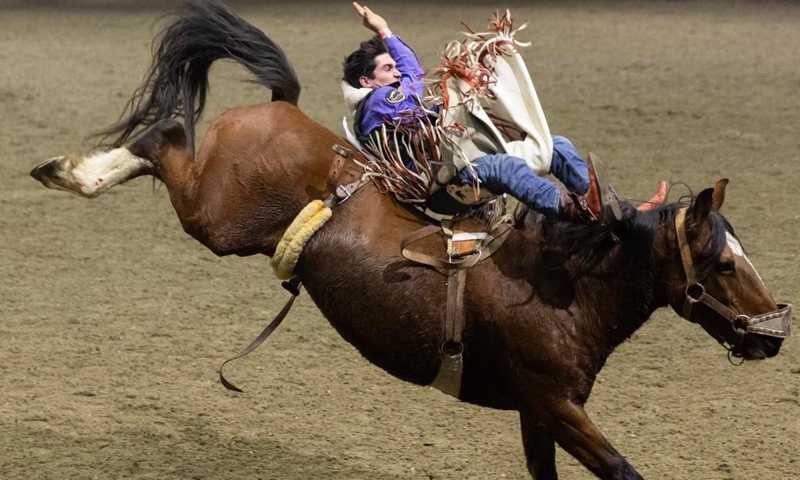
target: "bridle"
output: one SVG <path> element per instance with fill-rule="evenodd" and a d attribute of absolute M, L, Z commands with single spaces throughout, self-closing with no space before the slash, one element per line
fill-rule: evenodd
<path fill-rule="evenodd" d="M 734 311 L 707 293 L 704 286 L 700 283 L 693 265 L 692 256 L 687 237 L 685 226 L 687 208 L 683 208 L 678 211 L 675 223 L 678 243 L 687 283 L 681 316 L 685 319 L 701 325 L 710 335 L 718 340 L 728 351 L 729 360 L 734 363 L 732 358 L 743 358 L 744 353 L 743 349 L 745 334 L 751 333 L 781 338 L 788 338 L 791 334 L 791 315 L 792 305 L 787 303 L 778 304 L 778 310 L 752 316 L 745 315 Z M 731 324 L 736 334 L 735 340 L 731 343 L 714 332 L 702 322 L 691 319 L 693 307 L 700 302 L 708 307 L 717 315 Z"/>

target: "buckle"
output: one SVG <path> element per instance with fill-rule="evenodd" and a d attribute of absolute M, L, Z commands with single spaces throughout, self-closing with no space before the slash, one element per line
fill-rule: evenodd
<path fill-rule="evenodd" d="M 691 284 L 686 286 L 685 293 L 687 300 L 693 303 L 697 303 L 705 292 L 703 285 L 699 283 Z"/>
<path fill-rule="evenodd" d="M 461 355 L 464 351 L 464 344 L 461 342 L 450 341 L 446 341 L 441 345 L 440 350 L 441 353 L 446 356 Z"/>
<path fill-rule="evenodd" d="M 348 189 L 346 185 L 339 185 L 336 189 L 336 204 L 340 204 L 348 200 L 352 196 L 352 192 Z"/>
<path fill-rule="evenodd" d="M 337 154 L 345 158 L 349 158 L 353 155 L 352 151 L 341 145 L 336 143 L 335 142 L 332 146 L 332 150 Z"/>

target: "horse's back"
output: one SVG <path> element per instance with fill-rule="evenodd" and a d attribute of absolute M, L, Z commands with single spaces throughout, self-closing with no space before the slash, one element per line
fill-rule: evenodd
<path fill-rule="evenodd" d="M 212 123 L 201 142 L 197 160 L 202 163 L 224 152 L 224 157 L 256 152 L 292 150 L 297 154 L 311 153 L 322 148 L 329 150 L 331 144 L 340 140 L 338 136 L 322 125 L 309 117 L 296 106 L 280 101 L 251 105 L 234 107 L 225 111 Z"/>
<path fill-rule="evenodd" d="M 178 194 L 188 213 L 181 218 L 186 231 L 219 254 L 269 252 L 278 235 L 305 204 L 327 194 L 329 174 L 334 157 L 333 144 L 343 142 L 340 137 L 306 115 L 295 106 L 285 102 L 272 102 L 236 107 L 225 111 L 211 124 L 201 142 L 194 162 L 190 192 Z M 279 205 L 278 199 L 293 199 L 293 205 Z"/>

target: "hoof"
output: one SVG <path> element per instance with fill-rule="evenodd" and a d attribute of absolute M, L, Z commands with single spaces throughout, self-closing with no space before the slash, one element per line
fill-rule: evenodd
<path fill-rule="evenodd" d="M 47 186 L 52 183 L 52 180 L 57 177 L 59 173 L 64 170 L 60 167 L 68 157 L 66 156 L 60 156 L 58 157 L 53 157 L 33 168 L 30 172 L 30 174 L 33 178 Z"/>

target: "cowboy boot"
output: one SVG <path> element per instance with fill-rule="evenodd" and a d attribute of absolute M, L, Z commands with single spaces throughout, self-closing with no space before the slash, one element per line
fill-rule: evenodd
<path fill-rule="evenodd" d="M 558 218 L 561 220 L 587 224 L 595 222 L 602 217 L 604 207 L 600 187 L 591 152 L 587 157 L 587 162 L 589 181 L 589 187 L 586 193 L 582 195 L 569 192 L 561 192 Z"/>
<path fill-rule="evenodd" d="M 589 181 L 590 185 L 588 190 L 585 195 L 590 209 L 601 222 L 609 224 L 621 220 L 622 216 L 621 208 L 615 191 L 609 182 L 608 174 L 602 161 L 592 153 L 589 153 L 586 160 L 588 169 Z"/>
<path fill-rule="evenodd" d="M 592 212 L 595 217 L 600 217 L 604 207 L 601 186 L 598 180 L 598 176 L 595 167 L 595 160 L 592 153 L 588 153 L 586 161 L 587 161 L 589 181 L 589 187 L 584 196 L 586 200 L 588 209 Z"/>

